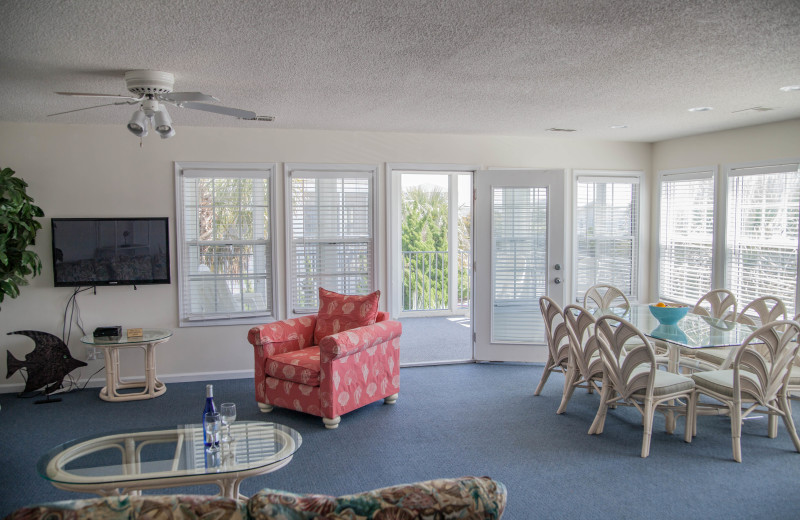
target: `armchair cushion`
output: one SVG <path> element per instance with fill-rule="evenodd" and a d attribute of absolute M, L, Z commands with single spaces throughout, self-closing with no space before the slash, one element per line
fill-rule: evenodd
<path fill-rule="evenodd" d="M 311 386 L 319 386 L 320 382 L 320 348 L 315 346 L 271 356 L 267 362 L 265 368 L 265 372 L 269 376 L 283 380 L 287 380 Z"/>
<path fill-rule="evenodd" d="M 329 335 L 359 327 L 374 324 L 377 316 L 380 291 L 376 291 L 370 294 L 362 296 L 350 295 L 345 295 L 319 288 L 319 295 L 320 305 L 314 332 L 314 344 L 318 345 L 323 338 Z"/>

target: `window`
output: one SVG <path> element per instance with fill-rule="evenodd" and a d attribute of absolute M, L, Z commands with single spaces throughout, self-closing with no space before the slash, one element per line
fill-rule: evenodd
<path fill-rule="evenodd" d="M 575 301 L 582 303 L 585 292 L 592 286 L 599 283 L 614 285 L 630 298 L 637 299 L 639 287 L 639 225 L 640 185 L 639 176 L 617 175 L 599 172 L 594 175 L 579 172 L 576 180 L 575 233 L 576 269 Z"/>
<path fill-rule="evenodd" d="M 694 303 L 712 288 L 712 272 L 714 225 L 714 169 L 705 169 L 679 173 L 663 172 L 660 177 L 660 202 L 658 296 L 660 300 Z"/>
<path fill-rule="evenodd" d="M 286 164 L 288 182 L 287 263 L 290 274 L 290 284 L 288 289 L 289 309 L 295 314 L 304 314 L 318 311 L 318 287 L 346 294 L 368 294 L 375 287 L 374 230 L 374 187 L 375 167 L 356 165 L 316 165 Z"/>
<path fill-rule="evenodd" d="M 733 167 L 728 170 L 726 233 L 726 286 L 738 297 L 740 309 L 749 302 L 761 296 L 771 295 L 779 297 L 786 305 L 790 318 L 794 316 L 798 274 L 798 220 L 800 216 L 800 173 L 797 163 L 755 167 Z"/>
<path fill-rule="evenodd" d="M 180 310 L 180 325 L 211 325 L 223 323 L 247 323 L 274 316 L 274 294 L 271 186 L 275 165 L 242 164 L 176 163 L 177 231 Z"/>

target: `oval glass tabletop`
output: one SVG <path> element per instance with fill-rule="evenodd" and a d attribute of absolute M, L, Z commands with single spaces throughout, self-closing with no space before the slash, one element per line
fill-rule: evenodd
<path fill-rule="evenodd" d="M 173 332 L 168 329 L 142 329 L 142 336 L 128 337 L 124 330 L 121 336 L 99 337 L 95 337 L 92 335 L 86 335 L 81 338 L 81 342 L 86 344 L 99 346 L 108 345 L 116 345 L 135 344 L 150 343 L 166 339 L 172 336 Z"/>
<path fill-rule="evenodd" d="M 281 466 L 289 461 L 302 443 L 301 435 L 292 428 L 274 423 L 251 421 L 242 421 L 232 424 L 233 442 L 214 453 L 209 453 L 204 446 L 202 426 L 198 424 L 107 433 L 73 440 L 55 447 L 42 456 L 37 465 L 38 474 L 51 482 L 73 485 L 93 485 L 163 479 L 172 480 L 206 474 L 220 475 L 244 472 L 272 465 Z"/>

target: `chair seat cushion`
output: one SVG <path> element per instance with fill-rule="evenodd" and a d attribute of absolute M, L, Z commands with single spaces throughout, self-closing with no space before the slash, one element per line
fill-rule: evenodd
<path fill-rule="evenodd" d="M 688 377 L 663 370 L 655 370 L 655 377 L 653 395 L 658 396 L 666 395 L 691 390 L 695 385 L 694 381 Z M 641 381 L 642 391 L 646 388 L 648 375 L 651 368 L 646 365 L 642 365 L 632 371 L 628 384 L 632 384 L 636 378 L 641 377 Z"/>
<path fill-rule="evenodd" d="M 323 338 L 332 334 L 360 327 L 375 324 L 377 316 L 380 290 L 367 295 L 345 295 L 319 288 L 319 298 L 320 304 L 314 332 L 314 344 L 318 345 Z"/>
<path fill-rule="evenodd" d="M 791 368 L 791 373 L 789 381 L 789 385 L 794 386 L 800 386 L 800 366 L 794 365 Z"/>
<path fill-rule="evenodd" d="M 723 348 L 716 348 L 698 349 L 696 353 L 697 359 L 705 361 L 719 366 L 725 361 L 731 350 L 731 347 L 727 347 Z"/>
<path fill-rule="evenodd" d="M 298 350 L 272 356 L 268 359 L 265 369 L 266 374 L 277 379 L 286 380 L 310 386 L 319 386 L 320 382 L 320 350 L 318 346 L 314 346 Z"/>
<path fill-rule="evenodd" d="M 695 384 L 698 389 L 706 389 L 728 397 L 733 397 L 734 369 L 727 369 L 725 370 L 714 370 L 702 372 L 698 372 L 692 375 Z M 760 386 L 757 376 L 753 373 L 746 371 L 740 370 L 740 378 L 749 380 L 753 386 L 758 387 Z"/>

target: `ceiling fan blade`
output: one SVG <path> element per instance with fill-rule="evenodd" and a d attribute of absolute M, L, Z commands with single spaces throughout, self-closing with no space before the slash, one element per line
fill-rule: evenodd
<path fill-rule="evenodd" d="M 220 101 L 216 97 L 198 92 L 172 92 L 168 93 L 160 94 L 156 97 L 160 100 L 178 105 L 187 102 L 216 102 Z"/>
<path fill-rule="evenodd" d="M 210 105 L 202 103 L 190 102 L 181 103 L 181 107 L 216 113 L 224 115 L 228 115 L 242 119 L 250 119 L 256 117 L 256 113 L 251 111 L 216 105 Z"/>
<path fill-rule="evenodd" d="M 133 101 L 127 101 L 110 103 L 82 108 L 60 112 L 46 115 L 48 117 L 70 113 L 80 111 L 96 108 L 108 106 L 119 105 L 127 105 L 134 104 L 139 101 L 137 100 Z"/>
<path fill-rule="evenodd" d="M 143 98 L 137 97 L 122 95 L 91 93 L 62 92 L 55 92 L 56 94 L 61 95 L 77 97 L 92 97 L 115 98 L 127 99 L 139 101 Z"/>

